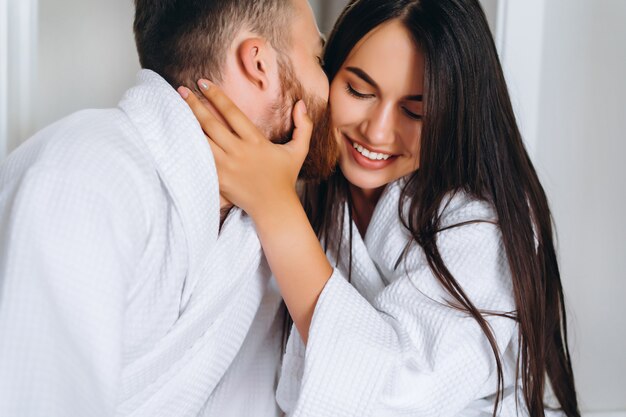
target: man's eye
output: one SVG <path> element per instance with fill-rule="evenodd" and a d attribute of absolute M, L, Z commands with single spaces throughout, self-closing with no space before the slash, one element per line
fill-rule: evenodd
<path fill-rule="evenodd" d="M 368 94 L 362 93 L 353 88 L 351 84 L 347 82 L 346 87 L 346 91 L 351 95 L 356 98 L 361 99 L 367 99 L 375 97 L 374 94 Z"/>

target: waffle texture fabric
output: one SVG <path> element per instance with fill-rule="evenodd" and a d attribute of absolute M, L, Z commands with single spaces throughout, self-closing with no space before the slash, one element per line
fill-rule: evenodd
<path fill-rule="evenodd" d="M 497 385 L 495 354 L 475 319 L 450 306 L 451 298 L 432 272 L 422 249 L 418 245 L 406 246 L 412 240 L 401 222 L 398 209 L 401 196 L 401 180 L 388 186 L 376 208 L 363 240 L 345 210 L 341 255 L 338 262 L 334 258 L 338 242 L 329 242 L 328 256 L 337 265 L 317 303 L 306 347 L 294 327 L 288 342 L 277 394 L 278 402 L 287 415 L 298 417 L 492 416 Z M 440 209 L 442 229 L 437 235 L 437 244 L 443 261 L 472 302 L 483 311 L 510 313 L 515 310 L 511 275 L 495 213 L 490 205 L 461 193 L 448 197 Z M 498 416 L 528 415 L 520 392 L 515 392 L 518 345 L 518 327 L 512 319 L 486 315 L 503 359 L 504 375 L 504 400 Z M 350 240 L 352 235 L 352 275 L 348 283 Z M 465 222 L 473 222 L 457 227 L 449 227 Z"/>
<path fill-rule="evenodd" d="M 0 167 L 0 415 L 16 417 L 157 416 L 276 416 L 279 412 L 274 398 L 281 344 L 281 325 L 276 316 L 281 302 L 250 219 L 239 210 L 232 211 L 220 231 L 220 207 L 217 174 L 210 148 L 193 114 L 174 89 L 156 74 L 146 70 L 139 73 L 137 85 L 128 91 L 117 109 L 81 111 L 43 130 L 12 154 Z"/>

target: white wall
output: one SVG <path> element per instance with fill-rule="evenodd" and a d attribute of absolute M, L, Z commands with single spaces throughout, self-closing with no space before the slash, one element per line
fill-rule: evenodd
<path fill-rule="evenodd" d="M 0 55 L 2 59 L 0 66 L 0 83 L 4 84 L 0 93 L 0 120 L 2 124 L 0 128 L 0 158 L 13 148 L 25 134 L 25 128 L 30 126 L 32 94 L 30 92 L 34 82 L 37 25 L 37 0 L 3 0 L 0 4 L 0 19 L 4 21 L 2 25 L 0 39 Z"/>
<path fill-rule="evenodd" d="M 626 217 L 626 167 L 622 160 L 626 152 L 626 25 L 626 3 L 622 0 L 500 0 L 501 6 L 499 34 L 504 64 L 522 128 L 550 199 L 557 227 L 562 276 L 570 314 L 571 345 L 577 384 L 583 409 L 596 412 L 621 410 L 626 416 L 626 326 L 622 323 L 626 314 L 626 256 Z"/>
<path fill-rule="evenodd" d="M 536 151 L 536 160 L 550 195 L 559 232 L 562 272 L 572 316 L 575 369 L 584 407 L 591 410 L 626 410 L 626 304 L 624 300 L 626 293 L 626 177 L 626 104 L 626 2 L 622 0 L 546 0 L 544 46 Z"/>
<path fill-rule="evenodd" d="M 498 9 L 498 21 L 496 25 L 496 40 L 500 52 L 502 64 L 509 79 L 509 88 L 512 101 L 516 111 L 521 129 L 529 152 L 534 156 L 537 141 L 539 117 L 538 109 L 540 100 L 543 53 L 545 41 L 544 35 L 545 19 L 544 13 L 546 0 L 499 0 L 497 5 Z"/>
<path fill-rule="evenodd" d="M 40 12 L 38 64 L 36 102 L 33 108 L 33 129 L 36 130 L 72 112 L 83 108 L 115 106 L 126 89 L 134 84 L 135 75 L 139 68 L 132 29 L 134 8 L 132 0 L 40 0 Z"/>
<path fill-rule="evenodd" d="M 0 160 L 4 151 L 9 152 L 39 129 L 75 111 L 85 108 L 112 107 L 116 105 L 124 91 L 134 83 L 135 75 L 139 68 L 132 30 L 133 4 L 132 0 L 109 0 L 105 2 L 97 0 L 0 0 L 8 5 L 9 25 L 0 27 L 0 47 L 8 56 L 8 86 L 0 96 L 0 122 L 3 114 L 9 114 L 0 131 Z M 2 48 L 2 32 L 8 28 L 7 48 Z M 2 112 L 2 98 L 9 100 L 7 113 Z M 0 84 L 3 72 L 0 62 Z M 8 131 L 5 137 L 1 136 L 4 130 Z"/>
<path fill-rule="evenodd" d="M 322 33 L 329 34 L 333 27 L 339 15 L 349 0 L 309 0 L 317 17 L 320 30 Z"/>
<path fill-rule="evenodd" d="M 8 97 L 7 93 L 8 87 L 8 5 L 7 0 L 0 0 L 0 162 L 4 158 L 8 145 Z"/>
<path fill-rule="evenodd" d="M 479 0 L 485 12 L 488 21 L 491 28 L 495 33 L 497 23 L 498 5 L 498 0 Z"/>

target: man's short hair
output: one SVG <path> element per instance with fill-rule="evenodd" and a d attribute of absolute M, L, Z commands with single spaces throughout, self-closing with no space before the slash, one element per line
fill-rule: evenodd
<path fill-rule="evenodd" d="M 289 25 L 293 9 L 293 0 L 134 0 L 136 9 L 134 27 L 136 43 L 142 68 L 153 70 L 164 78 L 174 87 L 185 85 L 193 88 L 198 79 L 207 78 L 215 82 L 222 82 L 222 72 L 226 59 L 228 49 L 240 29 L 247 29 L 264 38 L 280 53 L 285 53 L 291 44 Z"/>

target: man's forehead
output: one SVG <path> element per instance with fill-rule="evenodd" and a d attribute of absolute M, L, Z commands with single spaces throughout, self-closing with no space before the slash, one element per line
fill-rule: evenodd
<path fill-rule="evenodd" d="M 294 24 L 292 27 L 292 39 L 296 41 L 296 43 L 307 45 L 307 47 L 316 50 L 323 50 L 325 46 L 326 42 L 326 38 L 323 34 L 318 31 L 317 25 L 312 23 L 309 25 L 302 25 Z"/>
<path fill-rule="evenodd" d="M 294 5 L 292 19 L 294 22 L 294 28 L 299 31 L 312 33 L 315 32 L 316 37 L 320 33 L 317 22 L 311 6 L 307 0 L 292 0 Z"/>

